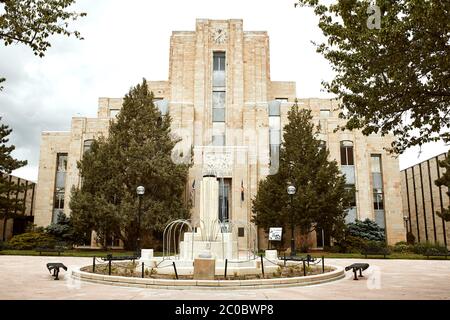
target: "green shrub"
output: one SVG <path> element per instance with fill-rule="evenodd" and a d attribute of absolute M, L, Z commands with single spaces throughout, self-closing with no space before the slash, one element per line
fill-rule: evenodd
<path fill-rule="evenodd" d="M 428 252 L 433 253 L 431 252 L 438 253 L 444 253 L 448 252 L 448 251 L 447 247 L 437 243 L 434 244 L 429 242 L 420 242 L 422 243 L 418 243 L 413 246 L 412 247 L 413 252 L 417 254 L 420 254 L 424 255 Z"/>
<path fill-rule="evenodd" d="M 56 242 L 55 238 L 48 234 L 40 232 L 30 232 L 17 235 L 10 239 L 8 245 L 11 249 L 22 250 L 29 250 L 33 249 L 37 247 L 49 247 L 51 248 L 55 246 Z"/>
<path fill-rule="evenodd" d="M 392 247 L 392 251 L 399 253 L 406 253 L 413 252 L 413 249 L 411 245 L 404 241 L 402 241 L 397 243 Z"/>
<path fill-rule="evenodd" d="M 348 235 L 355 237 L 360 238 L 371 241 L 385 241 L 385 233 L 383 228 L 379 227 L 377 223 L 369 219 L 365 219 L 364 221 L 358 220 L 354 222 L 347 225 L 347 231 Z"/>

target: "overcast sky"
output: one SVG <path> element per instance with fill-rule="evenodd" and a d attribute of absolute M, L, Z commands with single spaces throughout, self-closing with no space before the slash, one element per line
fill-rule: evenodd
<path fill-rule="evenodd" d="M 44 58 L 37 58 L 28 47 L 20 45 L 0 47 L 0 76 L 8 78 L 0 95 L 0 114 L 2 121 L 12 127 L 11 142 L 16 145 L 15 157 L 28 160 L 29 164 L 13 173 L 17 176 L 36 181 L 38 176 L 39 147 L 41 131 L 52 131 L 69 130 L 72 116 L 96 117 L 98 97 L 121 97 L 144 77 L 150 80 L 168 80 L 169 42 L 171 32 L 175 30 L 195 30 L 195 18 L 224 19 L 244 19 L 244 31 L 268 31 L 270 39 L 271 80 L 296 81 L 298 98 L 319 97 L 332 97 L 321 88 L 321 80 L 330 80 L 333 74 L 327 61 L 315 51 L 312 41 L 322 41 L 323 37 L 317 25 L 318 20 L 309 8 L 294 8 L 294 0 L 233 0 L 223 1 L 202 0 L 188 1 L 184 0 L 160 1 L 136 0 L 78 0 L 73 9 L 86 12 L 87 16 L 72 24 L 71 28 L 80 31 L 86 40 L 80 41 L 72 37 L 52 37 L 52 45 Z M 419 158 L 418 149 L 410 150 L 400 157 L 400 168 L 404 168 L 450 149 L 441 142 L 423 147 Z"/>

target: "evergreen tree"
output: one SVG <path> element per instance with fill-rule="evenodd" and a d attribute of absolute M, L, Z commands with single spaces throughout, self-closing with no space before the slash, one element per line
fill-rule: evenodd
<path fill-rule="evenodd" d="M 300 231 L 304 236 L 320 227 L 331 236 L 338 236 L 344 230 L 344 220 L 350 200 L 350 192 L 345 189 L 345 178 L 341 174 L 336 161 L 328 161 L 329 152 L 315 137 L 315 131 L 310 110 L 299 109 L 297 102 L 288 113 L 288 123 L 284 128 L 283 141 L 281 146 L 279 171 L 259 183 L 258 192 L 253 202 L 253 220 L 257 225 L 266 229 L 271 226 L 283 226 L 289 230 L 292 222 Z M 296 192 L 292 198 L 292 207 L 290 197 L 287 193 L 287 187 L 290 183 L 296 187 Z"/>
<path fill-rule="evenodd" d="M 141 185 L 145 187 L 145 193 L 143 197 L 141 224 L 142 235 L 161 233 L 166 223 L 172 219 L 185 218 L 189 217 L 189 203 L 184 202 L 184 194 L 189 164 L 175 164 L 171 157 L 172 151 L 178 140 L 173 139 L 170 130 L 171 119 L 169 115 L 163 116 L 153 103 L 153 94 L 149 92 L 145 78 L 142 83 L 130 89 L 129 93 L 125 95 L 122 109 L 116 120 L 111 123 L 108 137 L 99 139 L 93 143 L 91 149 L 78 164 L 82 180 L 81 189 L 73 188 L 70 205 L 74 225 L 81 229 L 92 228 L 104 243 L 111 235 L 123 239 L 126 249 L 134 248 L 138 235 L 137 231 L 138 199 L 135 188 Z"/>
<path fill-rule="evenodd" d="M 28 161 L 20 161 L 11 156 L 11 154 L 15 149 L 14 145 L 6 146 L 9 141 L 8 135 L 13 131 L 6 125 L 0 123 L 0 219 L 3 219 L 3 232 L 2 237 L 3 241 L 6 241 L 6 228 L 8 219 L 14 218 L 16 214 L 23 214 L 25 206 L 24 201 L 20 197 L 16 199 L 16 194 L 28 190 L 24 184 L 19 184 L 9 180 L 9 175 L 13 171 L 26 165 Z"/>
<path fill-rule="evenodd" d="M 441 161 L 439 161 L 439 166 L 445 170 L 441 177 L 436 180 L 435 184 L 440 187 L 447 187 L 447 191 L 446 193 L 450 198 L 450 151 L 449 151 L 445 159 Z M 436 213 L 439 217 L 443 218 L 446 221 L 450 221 L 450 206 L 447 208 L 443 208 L 442 212 L 438 211 Z"/>

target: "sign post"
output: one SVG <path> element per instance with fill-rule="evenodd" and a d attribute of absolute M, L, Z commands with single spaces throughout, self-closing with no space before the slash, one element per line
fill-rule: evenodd
<path fill-rule="evenodd" d="M 269 230 L 269 244 L 271 244 L 271 241 L 281 241 L 282 237 L 282 228 L 280 227 L 270 227 Z"/>

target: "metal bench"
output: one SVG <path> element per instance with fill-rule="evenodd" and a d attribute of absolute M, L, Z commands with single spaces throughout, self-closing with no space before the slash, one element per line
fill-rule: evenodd
<path fill-rule="evenodd" d="M 383 255 L 383 256 L 386 260 L 386 256 L 391 254 L 388 248 L 366 248 L 361 251 L 361 255 L 362 253 L 366 259 L 368 255 Z"/>
<path fill-rule="evenodd" d="M 369 268 L 369 264 L 367 263 L 354 263 L 349 266 L 345 267 L 345 271 L 352 270 L 354 273 L 354 280 L 358 280 L 357 273 L 358 270 L 359 272 L 359 277 L 363 277 L 362 272 L 362 271 L 367 269 Z"/>
<path fill-rule="evenodd" d="M 38 247 L 34 249 L 36 250 L 34 251 L 39 252 L 40 257 L 44 251 L 44 253 L 58 253 L 58 256 L 60 256 L 63 251 L 64 253 L 64 249 L 62 248 L 57 247 L 53 248 L 43 247 Z"/>
<path fill-rule="evenodd" d="M 107 261 L 116 261 L 131 260 L 133 261 L 139 259 L 139 256 L 116 256 L 114 257 L 110 254 L 106 255 L 108 256 L 102 258 L 102 260 Z"/>
<path fill-rule="evenodd" d="M 59 280 L 58 274 L 59 275 L 60 268 L 65 269 L 63 270 L 67 271 L 67 267 L 64 264 L 60 263 L 47 263 L 47 268 L 51 274 L 52 270 L 53 271 L 53 275 L 51 275 L 55 277 L 54 281 L 55 280 Z"/>
<path fill-rule="evenodd" d="M 445 252 L 441 252 L 434 250 L 427 250 L 424 254 L 427 258 L 428 260 L 430 256 L 446 257 L 445 258 L 447 261 L 447 256 L 450 256 L 450 251 Z"/>

